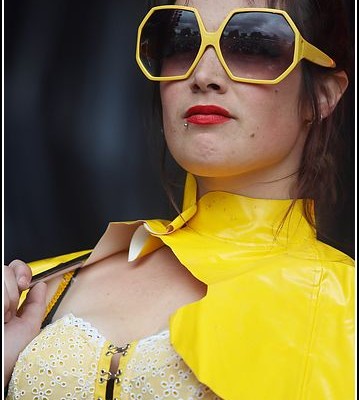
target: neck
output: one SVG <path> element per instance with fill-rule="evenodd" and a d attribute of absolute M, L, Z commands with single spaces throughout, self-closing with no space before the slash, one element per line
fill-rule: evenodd
<path fill-rule="evenodd" d="M 273 177 L 273 175 L 264 175 L 263 173 L 255 174 L 244 174 L 239 176 L 219 177 L 202 177 L 196 176 L 199 198 L 209 192 L 216 191 L 222 191 L 253 198 L 274 199 L 290 199 L 294 197 L 294 193 L 293 188 L 295 188 L 297 174 L 295 171 L 294 173 L 284 176 Z"/>

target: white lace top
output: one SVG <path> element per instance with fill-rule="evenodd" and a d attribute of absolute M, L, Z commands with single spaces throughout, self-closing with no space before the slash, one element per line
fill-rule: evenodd
<path fill-rule="evenodd" d="M 113 381 L 113 390 L 108 388 L 107 398 L 126 400 L 145 400 L 176 399 L 191 400 L 197 399 L 210 400 L 219 399 L 209 388 L 198 382 L 195 376 L 170 344 L 168 330 L 140 340 L 122 348 L 116 347 L 107 340 L 90 324 L 69 314 L 44 328 L 41 332 L 25 349 L 20 355 L 14 370 L 9 386 L 8 399 L 59 400 L 91 399 L 98 400 L 105 400 L 108 381 Z M 121 353 L 118 370 L 115 374 L 108 371 L 114 353 Z"/>

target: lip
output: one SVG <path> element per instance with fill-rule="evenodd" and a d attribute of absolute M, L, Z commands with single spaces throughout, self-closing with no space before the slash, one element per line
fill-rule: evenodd
<path fill-rule="evenodd" d="M 209 125 L 220 124 L 224 123 L 228 121 L 232 118 L 228 110 L 227 110 L 222 107 L 215 105 L 197 105 L 189 108 L 186 112 L 184 117 L 186 118 L 187 122 L 194 124 L 201 125 Z"/>

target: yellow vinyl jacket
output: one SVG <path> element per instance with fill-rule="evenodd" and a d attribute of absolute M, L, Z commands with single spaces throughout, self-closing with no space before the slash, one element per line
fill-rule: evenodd
<path fill-rule="evenodd" d="M 170 321 L 170 339 L 173 346 L 200 381 L 224 400 L 354 400 L 354 303 L 353 298 L 354 274 L 353 261 L 343 253 L 315 239 L 315 233 L 302 215 L 302 200 L 297 201 L 283 226 L 283 220 L 292 200 L 253 199 L 224 192 L 209 192 L 197 201 L 195 178 L 188 173 L 182 214 L 173 221 L 153 220 L 111 224 L 85 264 L 89 264 L 119 251 L 129 249 L 129 261 L 137 259 L 164 245 L 169 246 L 181 262 L 198 279 L 208 285 L 208 293 L 202 300 L 182 307 L 173 314 Z M 36 272 L 44 269 L 64 257 L 35 263 L 33 267 Z"/>

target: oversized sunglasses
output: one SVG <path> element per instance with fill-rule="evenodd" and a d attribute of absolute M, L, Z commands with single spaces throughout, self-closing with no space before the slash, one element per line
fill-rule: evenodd
<path fill-rule="evenodd" d="M 146 15 L 139 27 L 137 40 L 136 59 L 141 69 L 147 78 L 154 81 L 170 81 L 187 79 L 192 73 L 208 46 L 212 46 L 215 50 L 218 58 L 230 78 L 235 81 L 259 84 L 276 84 L 285 78 L 303 58 L 324 67 L 335 68 L 335 62 L 327 55 L 304 39 L 293 21 L 285 11 L 276 9 L 264 8 L 241 8 L 231 11 L 216 32 L 207 32 L 197 9 L 189 6 L 170 5 L 153 7 Z"/>

